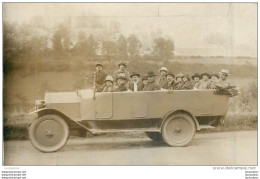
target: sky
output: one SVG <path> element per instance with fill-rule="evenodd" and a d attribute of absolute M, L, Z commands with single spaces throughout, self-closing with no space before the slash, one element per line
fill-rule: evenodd
<path fill-rule="evenodd" d="M 42 16 L 46 25 L 50 27 L 69 17 L 91 17 L 100 19 L 104 23 L 115 20 L 121 24 L 121 33 L 127 36 L 133 33 L 138 34 L 141 40 L 146 39 L 155 33 L 167 38 L 173 39 L 175 44 L 175 54 L 180 55 L 208 55 L 231 56 L 248 56 L 257 57 L 257 3 L 4 3 L 3 8 L 3 18 L 8 21 L 22 23 L 28 21 L 35 16 Z"/>

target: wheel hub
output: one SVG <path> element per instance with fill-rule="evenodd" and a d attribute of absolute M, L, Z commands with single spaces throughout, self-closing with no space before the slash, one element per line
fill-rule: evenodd
<path fill-rule="evenodd" d="M 170 118 L 164 130 L 165 130 L 164 135 L 165 133 L 165 137 L 171 144 L 172 145 L 182 146 L 182 144 L 184 144 L 191 138 L 192 140 L 192 131 L 193 125 L 192 127 L 192 122 L 190 122 L 188 116 L 187 118 L 182 116 L 175 116 L 177 117 Z"/>
<path fill-rule="evenodd" d="M 174 130 L 175 134 L 180 134 L 182 131 L 183 130 L 179 127 L 181 126 L 177 126 Z"/>
<path fill-rule="evenodd" d="M 50 147 L 58 145 L 63 139 L 64 135 L 64 130 L 60 122 L 51 119 L 47 119 L 38 124 L 38 125 L 35 130 L 35 136 L 41 146 Z"/>
<path fill-rule="evenodd" d="M 47 130 L 46 129 L 45 134 L 48 138 L 50 138 L 54 135 L 54 131 L 50 130 Z"/>

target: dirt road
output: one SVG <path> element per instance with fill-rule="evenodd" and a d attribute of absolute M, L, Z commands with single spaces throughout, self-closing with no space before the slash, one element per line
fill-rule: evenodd
<path fill-rule="evenodd" d="M 4 164 L 7 165 L 257 165 L 257 131 L 240 131 L 238 132 L 227 132 L 217 133 L 197 134 L 188 147 L 169 147 L 163 142 L 154 142 L 143 136 L 136 136 L 138 135 L 120 137 L 120 133 L 115 136 L 97 136 L 89 138 L 71 138 L 63 149 L 54 153 L 42 153 L 35 149 L 29 141 L 10 141 L 4 142 Z"/>

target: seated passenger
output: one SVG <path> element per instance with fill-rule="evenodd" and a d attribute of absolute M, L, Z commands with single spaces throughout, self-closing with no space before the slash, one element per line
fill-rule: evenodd
<path fill-rule="evenodd" d="M 144 86 L 148 84 L 148 78 L 146 74 L 144 75 L 146 76 L 142 77 L 142 81 Z"/>
<path fill-rule="evenodd" d="M 188 90 L 193 89 L 193 84 L 190 80 L 190 77 L 187 73 L 186 75 L 184 75 L 182 79 L 183 79 L 183 84 L 181 88 L 184 90 Z"/>
<path fill-rule="evenodd" d="M 197 73 L 195 73 L 192 77 L 193 81 L 194 79 L 194 84 L 192 85 L 194 85 L 193 89 L 199 89 L 198 86 L 199 86 L 201 82 L 200 83 L 201 76 Z"/>
<path fill-rule="evenodd" d="M 173 89 L 175 85 L 175 81 L 174 80 L 175 75 L 171 72 L 168 72 L 166 75 L 167 80 L 167 84 L 166 82 L 162 87 L 164 89 Z"/>
<path fill-rule="evenodd" d="M 220 78 L 219 82 L 216 82 L 215 85 L 216 87 L 222 90 L 228 89 L 230 86 L 230 82 L 227 81 L 227 77 L 229 76 L 229 71 L 227 70 L 222 69 L 220 73 Z"/>
<path fill-rule="evenodd" d="M 103 71 L 103 64 L 101 63 L 96 63 L 96 72 L 94 74 L 96 79 L 95 80 L 95 84 L 96 82 L 95 87 L 96 87 L 95 90 L 97 92 L 101 92 L 103 88 L 103 84 L 104 85 L 107 74 Z"/>
<path fill-rule="evenodd" d="M 205 72 L 206 73 L 203 73 L 201 74 L 202 78 L 200 81 L 200 84 L 198 85 L 198 89 L 210 89 L 208 87 L 210 80 L 209 80 L 211 76 L 210 74 Z"/>
<path fill-rule="evenodd" d="M 144 86 L 144 83 L 143 85 L 142 81 L 139 80 L 140 74 L 134 72 L 130 75 L 131 81 L 129 84 L 129 88 L 130 90 L 135 92 L 139 91 L 143 91 L 142 90 Z"/>
<path fill-rule="evenodd" d="M 216 73 L 215 73 L 211 75 L 211 79 L 208 86 L 209 89 L 215 89 L 215 85 L 218 81 L 219 83 L 219 75 Z"/>
<path fill-rule="evenodd" d="M 160 86 L 161 87 L 167 83 L 166 75 L 168 71 L 166 67 L 161 67 L 159 71 L 160 72 L 160 76 L 158 82 L 158 83 Z"/>
<path fill-rule="evenodd" d="M 123 76 L 118 76 L 116 79 L 116 85 L 114 87 L 114 92 L 127 91 L 128 91 L 127 80 L 127 78 Z"/>
<path fill-rule="evenodd" d="M 159 90 L 162 88 L 155 82 L 155 78 L 156 74 L 155 76 L 154 72 L 150 71 L 147 73 L 148 80 L 148 84 L 144 86 L 143 91 L 152 91 Z"/>
<path fill-rule="evenodd" d="M 129 76 L 129 72 L 126 70 L 126 63 L 124 62 L 120 62 L 122 63 L 118 64 L 119 69 L 115 71 L 113 76 L 115 79 L 119 76 L 121 76 L 121 74 L 125 74 L 123 75 L 127 78 L 128 82 L 130 80 Z"/>
<path fill-rule="evenodd" d="M 184 75 L 181 73 L 179 73 L 176 77 L 176 83 L 174 87 L 174 90 L 181 90 L 182 89 L 183 83 L 182 79 Z"/>
<path fill-rule="evenodd" d="M 113 90 L 113 77 L 111 76 L 107 76 L 105 80 L 105 86 L 103 88 L 102 92 L 112 92 Z"/>

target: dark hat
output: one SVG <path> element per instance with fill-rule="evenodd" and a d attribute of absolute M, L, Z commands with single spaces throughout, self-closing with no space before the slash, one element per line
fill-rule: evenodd
<path fill-rule="evenodd" d="M 195 77 L 199 77 L 199 79 L 201 79 L 201 75 L 197 73 L 195 73 L 191 78 L 194 80 Z"/>
<path fill-rule="evenodd" d="M 217 73 L 213 73 L 211 76 L 211 77 L 214 76 L 218 78 L 219 78 L 219 74 Z"/>
<path fill-rule="evenodd" d="M 169 75 L 173 77 L 174 79 L 175 76 L 171 71 L 167 73 L 166 76 L 166 78 L 168 74 Z"/>
<path fill-rule="evenodd" d="M 146 75 L 142 77 L 142 82 L 144 80 L 148 80 L 148 78 L 147 73 Z"/>
<path fill-rule="evenodd" d="M 103 68 L 103 64 L 99 62 L 98 63 L 97 62 L 95 66 L 97 67 L 98 66 L 102 66 Z"/>
<path fill-rule="evenodd" d="M 130 76 L 130 77 L 135 76 L 141 77 L 140 76 L 140 74 L 135 72 L 133 72 Z"/>
<path fill-rule="evenodd" d="M 205 72 L 201 74 L 201 77 L 206 76 L 204 75 L 208 76 L 209 79 L 211 76 L 209 73 Z"/>
<path fill-rule="evenodd" d="M 191 75 L 187 74 L 183 76 L 183 78 L 186 77 L 190 82 L 190 76 Z"/>
<path fill-rule="evenodd" d="M 122 62 L 117 65 L 119 66 L 124 65 L 126 68 L 126 63 L 124 62 Z"/>
<path fill-rule="evenodd" d="M 147 74 L 147 77 L 152 77 L 157 75 L 153 72 L 153 71 L 149 71 Z"/>

